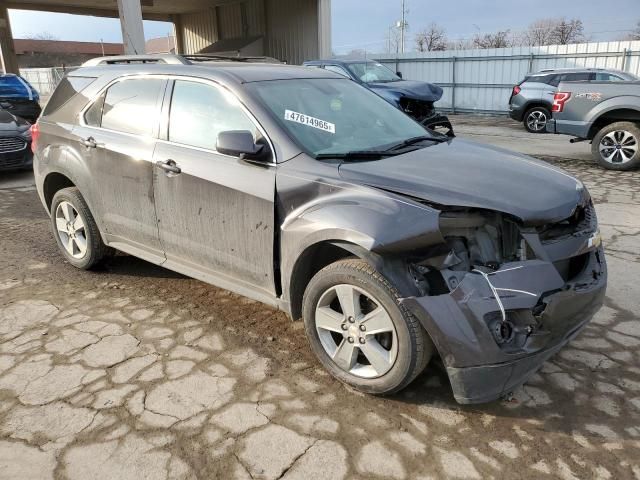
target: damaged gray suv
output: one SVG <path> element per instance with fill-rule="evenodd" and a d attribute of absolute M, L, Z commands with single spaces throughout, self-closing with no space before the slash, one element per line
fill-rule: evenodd
<path fill-rule="evenodd" d="M 607 274 L 595 212 L 588 191 L 580 181 L 558 169 L 525 156 L 430 132 L 374 93 L 338 75 L 319 69 L 173 56 L 96 61 L 69 74 L 58 86 L 33 132 L 35 181 L 60 250 L 69 264 L 88 270 L 116 249 L 281 309 L 295 319 L 302 318 L 313 354 L 333 376 L 363 392 L 388 395 L 405 387 L 439 354 L 448 374 L 456 401 L 464 403 L 491 401 L 515 389 L 583 328 L 603 303 Z"/>

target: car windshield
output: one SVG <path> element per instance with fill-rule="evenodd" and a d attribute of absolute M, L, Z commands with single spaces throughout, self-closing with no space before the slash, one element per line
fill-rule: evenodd
<path fill-rule="evenodd" d="M 347 64 L 351 71 L 364 83 L 381 82 L 392 82 L 401 80 L 397 75 L 388 68 L 381 64 L 376 62 L 358 62 Z"/>
<path fill-rule="evenodd" d="M 30 92 L 29 91 L 27 84 L 16 76 L 12 75 L 8 75 L 4 76 L 0 76 L 0 96 L 21 96 L 28 97 Z"/>
<path fill-rule="evenodd" d="M 315 156 L 338 156 L 365 150 L 375 151 L 386 150 L 417 137 L 439 141 L 420 125 L 377 95 L 347 79 L 328 79 L 299 79 L 256 82 L 246 85 L 259 98 L 289 135 L 306 151 Z"/>

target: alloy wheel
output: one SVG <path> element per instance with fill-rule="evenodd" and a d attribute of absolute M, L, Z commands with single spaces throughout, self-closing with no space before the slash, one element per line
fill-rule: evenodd
<path fill-rule="evenodd" d="M 619 164 L 623 164 L 632 160 L 638 151 L 638 139 L 630 132 L 623 130 L 615 130 L 602 137 L 599 146 L 599 151 L 602 159 L 609 163 Z"/>
<path fill-rule="evenodd" d="M 545 112 L 539 110 L 535 110 L 528 114 L 527 120 L 527 124 L 530 129 L 539 132 L 545 129 L 548 120 Z"/>
<path fill-rule="evenodd" d="M 398 342 L 396 330 L 390 315 L 372 295 L 357 287 L 347 284 L 340 284 L 327 289 L 320 298 L 315 309 L 315 327 L 324 351 L 341 369 L 355 376 L 363 378 L 377 378 L 388 372 L 393 366 L 398 354 Z"/>
<path fill-rule="evenodd" d="M 63 201 L 58 204 L 55 214 L 55 218 L 57 233 L 62 244 L 68 254 L 73 258 L 80 259 L 84 257 L 87 251 L 87 239 L 84 221 L 74 206 L 69 202 Z"/>

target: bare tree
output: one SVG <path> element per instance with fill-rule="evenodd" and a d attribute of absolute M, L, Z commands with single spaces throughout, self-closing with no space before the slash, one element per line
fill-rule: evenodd
<path fill-rule="evenodd" d="M 513 45 L 512 39 L 510 37 L 510 30 L 504 30 L 480 35 L 481 34 L 476 35 L 473 40 L 473 44 L 475 48 L 485 49 L 496 48 L 505 48 Z"/>
<path fill-rule="evenodd" d="M 433 23 L 421 32 L 417 34 L 415 39 L 416 47 L 419 52 L 436 51 L 441 51 L 446 50 L 447 44 L 447 40 L 445 30 L 441 27 L 434 23 Z"/>
<path fill-rule="evenodd" d="M 447 42 L 446 49 L 449 50 L 469 50 L 478 47 L 475 47 L 473 40 L 465 38 L 461 38 L 453 40 Z"/>
<path fill-rule="evenodd" d="M 568 20 L 562 17 L 558 22 L 554 29 L 554 36 L 553 40 L 555 44 L 565 45 L 567 44 L 578 43 L 584 40 L 584 29 L 582 21 L 578 19 L 572 19 Z"/>
<path fill-rule="evenodd" d="M 542 46 L 554 44 L 555 35 L 555 31 L 558 24 L 557 20 L 548 18 L 550 19 L 542 19 L 534 21 L 523 34 L 522 43 L 529 46 Z"/>
<path fill-rule="evenodd" d="M 58 41 L 59 39 L 58 37 L 46 31 L 41 32 L 27 35 L 25 38 L 35 40 L 39 40 Z"/>
<path fill-rule="evenodd" d="M 636 24 L 636 25 L 633 31 L 628 35 L 628 39 L 631 40 L 640 40 L 640 19 Z"/>

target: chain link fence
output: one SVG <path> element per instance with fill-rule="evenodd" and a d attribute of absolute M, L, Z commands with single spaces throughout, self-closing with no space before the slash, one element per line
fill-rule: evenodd
<path fill-rule="evenodd" d="M 20 75 L 24 78 L 37 90 L 41 97 L 46 97 L 50 96 L 59 82 L 67 72 L 74 70 L 76 67 L 54 67 L 50 68 L 20 68 Z"/>

